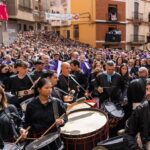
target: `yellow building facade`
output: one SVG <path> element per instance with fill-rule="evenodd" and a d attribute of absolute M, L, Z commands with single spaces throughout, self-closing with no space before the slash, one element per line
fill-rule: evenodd
<path fill-rule="evenodd" d="M 68 37 L 69 39 L 69 37 L 74 40 L 78 40 L 83 43 L 88 44 L 94 47 L 96 47 L 96 25 L 95 20 L 96 16 L 95 11 L 96 13 L 95 9 L 96 3 L 95 5 L 95 0 L 71 0 L 70 6 L 71 8 L 71 14 L 79 14 L 79 20 L 75 21 L 75 20 L 72 21 L 70 25 L 65 27 L 61 27 L 60 32 L 60 34 L 67 38 Z"/>

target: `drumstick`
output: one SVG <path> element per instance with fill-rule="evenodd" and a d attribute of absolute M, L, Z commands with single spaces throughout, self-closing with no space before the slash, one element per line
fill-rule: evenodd
<path fill-rule="evenodd" d="M 41 78 L 40 76 L 33 84 L 30 89 L 30 91 Z"/>
<path fill-rule="evenodd" d="M 16 144 L 20 141 L 23 136 L 22 133 L 15 142 L 15 144 Z M 25 130 L 28 131 L 31 127 L 30 126 Z"/>
<path fill-rule="evenodd" d="M 44 134 L 40 136 L 42 137 L 46 134 L 56 125 L 56 121 L 44 132 Z M 66 113 L 62 114 L 58 119 L 61 119 L 63 116 L 64 118 L 64 116 Z"/>
<path fill-rule="evenodd" d="M 89 103 L 85 101 L 83 102 L 91 107 L 92 107 L 94 106 Z"/>

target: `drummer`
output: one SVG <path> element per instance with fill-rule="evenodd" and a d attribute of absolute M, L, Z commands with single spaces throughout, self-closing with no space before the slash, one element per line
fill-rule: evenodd
<path fill-rule="evenodd" d="M 29 76 L 28 72 L 28 68 L 29 64 L 27 62 L 20 60 L 19 59 L 15 65 L 16 69 L 18 73 L 19 74 L 14 75 L 10 77 L 9 90 L 11 93 L 11 94 L 15 95 L 15 98 L 11 101 L 10 102 L 10 103 L 15 105 L 18 108 L 20 108 L 20 103 L 32 97 L 33 97 L 34 93 L 35 92 L 31 89 L 30 89 L 34 83 L 30 76 Z"/>
<path fill-rule="evenodd" d="M 65 108 L 62 102 L 62 101 L 59 100 L 51 97 L 52 87 L 52 85 L 48 79 L 43 78 L 39 80 L 36 86 L 37 90 L 39 94 L 34 100 L 27 105 L 27 107 L 25 117 L 25 123 L 23 124 L 23 128 L 20 129 L 20 133 L 24 136 L 22 137 L 26 138 L 28 133 L 29 137 L 39 138 L 54 122 L 56 122 L 56 126 L 48 133 L 55 132 L 59 132 L 59 127 L 63 125 L 67 121 L 67 117 L 59 118 L 62 114 L 66 113 Z M 58 148 L 56 144 L 52 143 L 51 142 L 50 148 L 53 150 L 57 150 Z M 29 132 L 29 133 L 25 130 L 29 125 L 31 128 Z M 42 150 L 48 150 L 48 149 L 47 145 L 44 149 L 43 147 Z M 57 140 L 58 146 L 61 142 L 61 140 L 60 139 L 58 142 Z"/>
<path fill-rule="evenodd" d="M 20 121 L 20 119 L 18 120 L 19 117 L 16 107 L 7 103 L 7 99 L 4 91 L 2 87 L 0 85 L 0 148 L 2 148 L 3 144 L 2 145 L 2 141 L 7 142 L 13 142 L 18 137 L 17 128 L 16 130 L 17 123 L 21 122 Z"/>

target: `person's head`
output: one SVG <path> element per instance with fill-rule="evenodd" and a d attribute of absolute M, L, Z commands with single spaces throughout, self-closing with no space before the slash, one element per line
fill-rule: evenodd
<path fill-rule="evenodd" d="M 148 69 L 145 67 L 140 67 L 138 71 L 138 76 L 142 78 L 147 78 L 148 76 Z"/>
<path fill-rule="evenodd" d="M 124 76 L 127 75 L 128 75 L 128 65 L 125 63 L 124 63 L 120 66 L 120 70 L 119 73 Z"/>
<path fill-rule="evenodd" d="M 3 88 L 0 86 L 0 108 L 2 108 L 2 109 L 7 107 L 8 103 L 7 104 L 7 99 Z"/>
<path fill-rule="evenodd" d="M 80 54 L 76 51 L 72 52 L 71 56 L 71 60 L 77 60 L 79 55 Z"/>
<path fill-rule="evenodd" d="M 71 71 L 78 71 L 80 68 L 80 64 L 78 60 L 73 60 L 73 62 L 72 60 L 70 64 L 71 68 Z"/>
<path fill-rule="evenodd" d="M 106 66 L 106 70 L 107 74 L 112 75 L 114 73 L 115 69 L 115 63 L 114 62 L 110 60 L 111 61 L 107 61 Z"/>
<path fill-rule="evenodd" d="M 150 101 L 150 79 L 148 79 L 146 85 L 146 95 L 145 95 L 147 100 Z"/>
<path fill-rule="evenodd" d="M 11 55 L 5 55 L 5 60 L 7 61 L 11 61 Z"/>
<path fill-rule="evenodd" d="M 48 79 L 44 78 L 41 78 L 37 83 L 35 87 L 36 87 L 36 94 L 40 95 L 38 96 L 49 97 L 51 94 L 52 88 L 52 84 L 51 83 Z"/>
<path fill-rule="evenodd" d="M 116 65 L 120 65 L 124 62 L 123 61 L 122 57 L 118 57 L 116 60 Z"/>
<path fill-rule="evenodd" d="M 60 56 L 59 53 L 54 53 L 54 60 L 59 60 Z"/>
<path fill-rule="evenodd" d="M 48 80 L 51 82 L 52 86 L 53 87 L 57 85 L 58 80 L 57 73 L 53 71 L 49 71 L 45 73 L 41 76 L 44 78 L 50 79 Z"/>
<path fill-rule="evenodd" d="M 134 59 L 129 59 L 128 64 L 130 67 L 134 67 L 135 61 Z"/>
<path fill-rule="evenodd" d="M 48 55 L 44 55 L 42 56 L 42 60 L 45 64 L 49 64 L 50 58 Z"/>
<path fill-rule="evenodd" d="M 81 63 L 85 61 L 86 58 L 84 54 L 81 54 L 80 57 L 80 61 Z"/>
<path fill-rule="evenodd" d="M 69 75 L 71 71 L 71 67 L 69 63 L 67 62 L 63 62 L 61 66 L 62 75 L 67 76 Z"/>
<path fill-rule="evenodd" d="M 0 73 L 5 74 L 9 72 L 9 66 L 6 64 L 2 64 L 0 67 Z"/>
<path fill-rule="evenodd" d="M 15 64 L 15 67 L 19 74 L 20 74 L 24 75 L 28 73 L 28 69 L 29 65 L 27 62 L 20 60 Z"/>
<path fill-rule="evenodd" d="M 42 71 L 44 68 L 44 62 L 40 60 L 38 60 L 33 64 L 35 65 L 35 69 L 38 71 Z"/>
<path fill-rule="evenodd" d="M 150 64 L 150 58 L 149 56 L 146 60 L 146 62 L 149 66 Z"/>

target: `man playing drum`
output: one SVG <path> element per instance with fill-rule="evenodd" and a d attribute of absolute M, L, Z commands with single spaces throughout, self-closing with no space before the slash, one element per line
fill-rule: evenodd
<path fill-rule="evenodd" d="M 125 131 L 127 135 L 125 136 L 128 142 L 128 149 L 133 150 L 135 150 L 140 149 L 136 141 L 136 137 L 137 133 L 140 133 L 141 138 L 143 145 L 144 148 L 146 148 L 146 150 L 150 150 L 150 80 L 148 80 L 146 84 L 146 92 L 145 101 L 136 108 L 133 112 L 131 116 L 128 120 L 126 124 L 126 128 Z"/>

